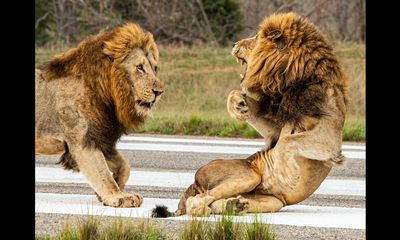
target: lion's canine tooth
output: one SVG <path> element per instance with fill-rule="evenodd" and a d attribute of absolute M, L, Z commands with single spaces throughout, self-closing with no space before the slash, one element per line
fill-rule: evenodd
<path fill-rule="evenodd" d="M 239 63 L 239 59 L 237 57 L 236 59 L 237 63 Z"/>
<path fill-rule="evenodd" d="M 243 78 L 244 78 L 243 74 L 240 74 L 240 77 Z"/>

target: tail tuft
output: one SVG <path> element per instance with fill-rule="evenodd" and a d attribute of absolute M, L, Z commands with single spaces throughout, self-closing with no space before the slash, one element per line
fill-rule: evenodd
<path fill-rule="evenodd" d="M 164 205 L 156 205 L 156 206 L 152 211 L 151 217 L 156 218 L 165 218 L 174 216 L 174 213 L 168 211 L 168 207 Z"/>

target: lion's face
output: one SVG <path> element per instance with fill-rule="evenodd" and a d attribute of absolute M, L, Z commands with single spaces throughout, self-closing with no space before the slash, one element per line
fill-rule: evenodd
<path fill-rule="evenodd" d="M 256 36 L 253 37 L 244 39 L 243 39 L 239 41 L 234 44 L 232 50 L 232 54 L 237 60 L 241 65 L 243 68 L 243 74 L 239 75 L 241 76 L 241 81 L 243 81 L 249 60 L 249 58 L 250 54 L 254 47 L 256 40 Z"/>
<path fill-rule="evenodd" d="M 324 37 L 314 25 L 305 19 L 293 13 L 288 13 L 284 14 L 276 14 L 266 18 L 262 23 L 256 37 L 244 39 L 235 43 L 231 53 L 245 66 L 245 70 L 241 84 L 242 90 L 257 98 L 262 94 L 269 93 L 278 92 L 282 93 L 289 86 L 298 81 L 309 78 L 317 73 L 316 69 L 321 60 L 331 58 L 331 48 Z"/>
<path fill-rule="evenodd" d="M 138 115 L 145 116 L 149 114 L 153 106 L 159 98 L 164 91 L 164 85 L 157 76 L 158 67 L 155 55 L 152 51 L 147 54 L 140 48 L 136 48 L 129 54 L 121 64 L 121 67 L 123 67 L 126 74 L 127 81 L 131 84 L 131 88 L 133 95 L 134 107 Z"/>

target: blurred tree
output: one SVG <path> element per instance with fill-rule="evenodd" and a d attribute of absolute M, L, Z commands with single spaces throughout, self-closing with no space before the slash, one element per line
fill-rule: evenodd
<path fill-rule="evenodd" d="M 233 41 L 235 36 L 242 31 L 243 27 L 241 24 L 243 18 L 242 14 L 240 10 L 240 6 L 237 2 L 230 0 L 202 0 L 202 4 L 204 8 L 204 12 L 206 13 L 212 31 L 218 43 L 223 44 Z"/>
<path fill-rule="evenodd" d="M 257 31 L 258 25 L 265 17 L 277 12 L 284 12 L 293 11 L 308 18 L 314 23 L 333 41 L 344 41 L 365 42 L 365 0 L 337 0 L 333 1 L 325 0 L 271 0 L 267 1 L 259 0 L 236 0 L 238 1 L 244 17 L 242 23 L 243 27 L 243 31 L 239 34 L 240 38 L 252 36 Z"/>
<path fill-rule="evenodd" d="M 52 37 L 50 33 L 52 32 L 51 26 L 52 20 L 51 5 L 50 7 L 49 1 L 45 0 L 36 0 L 35 5 L 35 41 L 37 45 L 42 45 L 47 42 L 51 40 L 51 36 Z"/>
<path fill-rule="evenodd" d="M 109 28 L 126 21 L 132 21 L 137 23 L 147 30 L 153 33 L 158 43 L 180 43 L 191 45 L 197 42 L 204 42 L 225 45 L 244 37 L 248 37 L 255 34 L 262 19 L 275 12 L 281 12 L 294 11 L 310 19 L 333 41 L 348 41 L 365 42 L 365 0 L 271 0 L 267 1 L 259 0 L 36 0 L 35 11 L 35 23 L 36 45 L 40 46 L 47 43 L 54 44 L 64 44 L 69 45 L 74 44 L 87 36 Z"/>

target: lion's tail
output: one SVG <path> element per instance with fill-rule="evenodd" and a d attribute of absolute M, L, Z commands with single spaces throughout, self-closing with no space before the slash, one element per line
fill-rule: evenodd
<path fill-rule="evenodd" d="M 164 205 L 156 205 L 156 206 L 152 211 L 151 217 L 156 218 L 164 218 L 171 217 L 175 216 L 175 213 L 168 211 L 168 207 Z"/>
<path fill-rule="evenodd" d="M 178 209 L 173 213 L 168 211 L 168 207 L 164 205 L 156 205 L 156 207 L 152 210 L 152 214 L 151 216 L 155 218 L 165 218 L 169 217 L 180 216 L 186 214 L 186 200 L 190 197 L 196 196 L 197 194 L 205 192 L 204 191 L 204 190 L 195 180 L 195 183 L 191 184 L 182 195 L 182 196 L 178 205 Z"/>

